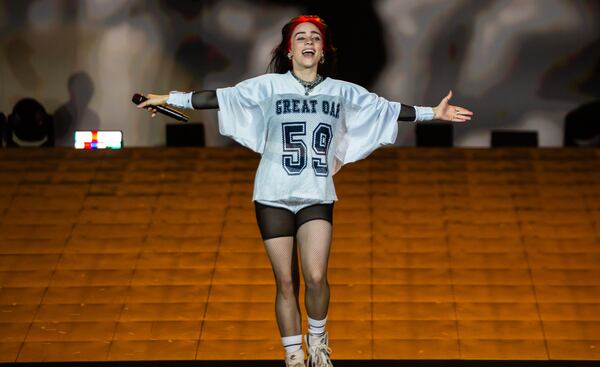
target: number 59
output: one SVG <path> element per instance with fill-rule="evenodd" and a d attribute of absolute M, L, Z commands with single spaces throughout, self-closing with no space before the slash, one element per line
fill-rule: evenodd
<path fill-rule="evenodd" d="M 306 122 L 290 122 L 282 124 L 283 147 L 283 151 L 290 154 L 282 154 L 282 166 L 289 175 L 299 175 L 307 167 L 307 148 L 303 138 L 306 134 Z M 312 149 L 316 157 L 312 157 L 312 167 L 316 176 L 327 176 L 329 172 L 327 161 L 327 152 L 332 140 L 333 134 L 330 124 L 319 123 L 312 133 Z"/>

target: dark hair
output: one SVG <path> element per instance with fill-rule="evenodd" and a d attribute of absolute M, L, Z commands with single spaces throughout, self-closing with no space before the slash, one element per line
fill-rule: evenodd
<path fill-rule="evenodd" d="M 268 67 L 267 72 L 279 73 L 282 74 L 292 69 L 292 62 L 287 56 L 290 48 L 292 32 L 299 24 L 306 22 L 312 23 L 319 28 L 324 41 L 323 46 L 325 57 L 325 62 L 318 65 L 318 73 L 325 77 L 330 75 L 334 72 L 336 61 L 336 49 L 333 45 L 331 33 L 323 19 L 315 15 L 302 15 L 291 19 L 281 30 L 282 38 L 280 44 L 274 48 L 271 54 L 271 60 Z"/>

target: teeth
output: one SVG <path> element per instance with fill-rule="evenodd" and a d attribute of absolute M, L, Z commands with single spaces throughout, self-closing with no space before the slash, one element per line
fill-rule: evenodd
<path fill-rule="evenodd" d="M 313 50 L 305 50 L 304 49 L 303 54 L 310 53 L 315 54 L 315 51 Z"/>

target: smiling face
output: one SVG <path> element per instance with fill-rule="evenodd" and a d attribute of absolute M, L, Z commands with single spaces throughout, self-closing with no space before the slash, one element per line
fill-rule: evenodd
<path fill-rule="evenodd" d="M 303 69 L 317 68 L 320 60 L 324 56 L 323 51 L 323 37 L 317 26 L 309 22 L 300 23 L 293 31 L 290 39 L 291 48 L 288 53 L 288 57 L 291 55 L 294 70 Z"/>

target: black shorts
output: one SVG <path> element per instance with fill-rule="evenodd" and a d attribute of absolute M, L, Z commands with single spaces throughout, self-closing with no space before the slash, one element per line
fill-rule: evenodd
<path fill-rule="evenodd" d="M 306 222 L 316 219 L 323 219 L 333 224 L 333 203 L 323 204 L 316 204 L 303 208 L 294 214 L 291 210 L 267 205 L 254 201 L 257 222 L 261 233 L 262 239 L 265 240 L 278 237 L 295 236 L 299 227 Z"/>

